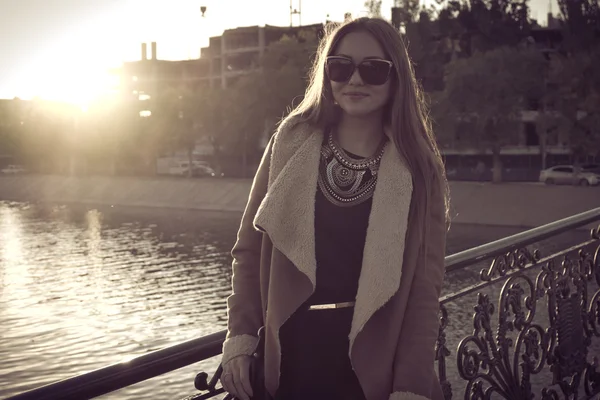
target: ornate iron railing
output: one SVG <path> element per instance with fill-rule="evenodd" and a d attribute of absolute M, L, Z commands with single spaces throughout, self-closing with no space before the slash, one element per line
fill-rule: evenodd
<path fill-rule="evenodd" d="M 446 400 L 452 399 L 452 386 L 447 376 L 446 359 L 452 355 L 446 344 L 446 330 L 450 316 L 446 306 L 456 299 L 478 292 L 474 308 L 472 334 L 461 340 L 456 351 L 457 370 L 461 379 L 467 382 L 464 392 L 464 399 L 489 399 L 493 395 L 508 399 L 532 399 L 538 396 L 543 400 L 590 398 L 600 393 L 600 370 L 598 366 L 599 346 L 594 353 L 589 352 L 593 338 L 600 338 L 600 227 L 591 230 L 590 239 L 546 256 L 537 249 L 531 250 L 527 246 L 564 231 L 568 228 L 567 219 L 480 247 L 483 252 L 482 259 L 492 259 L 490 266 L 481 270 L 479 283 L 442 297 L 440 333 L 437 344 L 437 365 Z M 470 250 L 446 258 L 449 270 L 454 270 L 467 263 Z M 479 291 L 503 280 L 496 306 L 490 296 Z M 533 377 L 544 371 L 545 364 L 549 366 L 550 377 L 533 386 Z M 534 319 L 541 310 L 545 310 L 546 327 Z M 595 213 L 597 209 L 572 218 L 584 221 Z"/>
<path fill-rule="evenodd" d="M 600 328 L 600 227 L 592 229 L 589 239 L 546 255 L 531 246 L 568 231 L 600 221 L 600 207 L 578 215 L 446 257 L 447 274 L 471 268 L 488 261 L 488 266 L 482 269 L 476 282 L 440 299 L 440 329 L 436 349 L 436 365 L 446 400 L 450 400 L 457 386 L 462 383 L 461 396 L 467 399 L 488 399 L 497 397 L 511 400 L 540 398 L 544 400 L 591 398 L 600 393 L 600 369 L 598 365 Z M 225 335 L 223 331 L 144 355 L 127 362 L 114 365 L 17 395 L 7 400 L 36 400 L 93 398 L 204 360 L 220 354 Z M 476 293 L 471 332 L 460 340 L 455 354 L 449 348 L 447 337 L 453 314 L 451 308 L 454 301 Z M 186 400 L 208 399 L 224 393 L 218 382 L 221 372 L 220 366 L 211 377 L 203 372 L 196 377 L 195 386 L 201 392 L 188 396 Z M 492 295 L 480 291 L 502 282 L 496 307 L 492 301 Z M 450 356 L 455 357 L 455 363 L 448 363 Z M 456 370 L 454 374 L 448 372 L 452 367 Z"/>

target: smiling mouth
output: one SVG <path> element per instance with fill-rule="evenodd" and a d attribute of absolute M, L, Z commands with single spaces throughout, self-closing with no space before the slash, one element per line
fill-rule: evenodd
<path fill-rule="evenodd" d="M 369 95 L 365 93 L 355 92 L 344 93 L 345 96 L 356 97 L 365 97 Z"/>

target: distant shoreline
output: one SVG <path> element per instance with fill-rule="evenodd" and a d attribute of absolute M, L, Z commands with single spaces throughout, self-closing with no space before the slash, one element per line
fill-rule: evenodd
<path fill-rule="evenodd" d="M 77 204 L 91 206 L 137 207 L 210 212 L 243 212 L 252 184 L 252 179 L 209 178 L 179 179 L 160 177 L 108 177 L 102 176 L 80 177 L 70 177 L 54 175 L 18 175 L 14 176 L 0 176 L 0 200 L 15 201 L 26 201 L 57 204 Z M 600 206 L 600 187 L 550 186 L 534 183 L 510 183 L 494 184 L 486 182 L 468 182 L 450 181 L 452 223 L 495 226 L 535 227 Z"/>

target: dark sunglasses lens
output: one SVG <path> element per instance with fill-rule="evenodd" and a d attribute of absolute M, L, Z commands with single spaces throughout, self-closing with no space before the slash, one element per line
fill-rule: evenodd
<path fill-rule="evenodd" d="M 349 80 L 354 71 L 354 67 L 353 63 L 349 60 L 339 59 L 331 59 L 327 61 L 327 74 L 330 80 L 336 82 L 345 82 Z"/>
<path fill-rule="evenodd" d="M 366 61 L 363 61 L 358 67 L 360 75 L 364 82 L 364 83 L 372 85 L 381 85 L 385 83 L 388 79 L 390 72 L 391 66 L 389 63 L 379 60 L 370 60 Z"/>

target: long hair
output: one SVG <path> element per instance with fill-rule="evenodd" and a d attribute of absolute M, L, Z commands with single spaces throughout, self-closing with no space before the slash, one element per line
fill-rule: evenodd
<path fill-rule="evenodd" d="M 447 226 L 449 222 L 449 191 L 442 158 L 436 142 L 423 93 L 416 80 L 414 70 L 401 35 L 392 25 L 383 19 L 365 17 L 345 22 L 344 24 L 326 26 L 324 36 L 319 45 L 318 52 L 311 70 L 309 83 L 303 100 L 288 116 L 286 120 L 292 118 L 299 123 L 305 122 L 324 127 L 336 121 L 339 111 L 334 102 L 331 86 L 325 72 L 325 62 L 327 57 L 333 53 L 344 36 L 351 32 L 362 31 L 371 34 L 380 44 L 394 66 L 391 82 L 391 96 L 385 111 L 383 124 L 391 131 L 391 138 L 398 151 L 406 161 L 413 178 L 413 197 L 412 202 L 416 212 L 416 225 L 421 245 L 420 249 L 424 254 L 427 249 L 426 237 L 433 190 L 441 191 L 444 201 L 444 212 Z"/>

